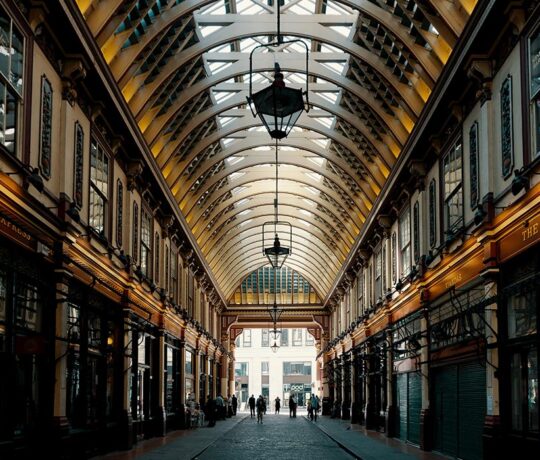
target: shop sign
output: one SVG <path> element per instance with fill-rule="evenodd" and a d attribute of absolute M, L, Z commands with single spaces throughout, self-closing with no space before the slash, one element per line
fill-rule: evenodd
<path fill-rule="evenodd" d="M 499 249 L 500 251 L 500 260 L 503 261 L 515 255 L 525 249 L 539 242 L 540 240 L 540 215 L 537 215 L 536 217 L 524 220 L 520 225 L 507 236 L 500 241 Z"/>
<path fill-rule="evenodd" d="M 483 263 L 479 257 L 474 257 L 464 265 L 455 270 L 452 270 L 443 277 L 440 282 L 436 283 L 433 288 L 429 288 L 430 298 L 435 299 L 440 295 L 455 287 L 458 287 L 465 284 L 478 275 L 483 270 Z"/>
<path fill-rule="evenodd" d="M 17 225 L 10 220 L 6 217 L 0 214 L 0 233 L 1 233 L 12 240 L 27 247 L 33 250 L 37 249 L 36 248 L 36 241 L 34 237 Z"/>

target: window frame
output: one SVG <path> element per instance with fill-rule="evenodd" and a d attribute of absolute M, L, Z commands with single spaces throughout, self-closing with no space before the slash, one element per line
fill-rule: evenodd
<path fill-rule="evenodd" d="M 139 266 L 143 274 L 147 278 L 151 278 L 152 274 L 153 256 L 152 252 L 153 246 L 153 219 L 152 214 L 146 206 L 142 205 L 140 213 L 140 226 L 139 249 Z M 147 232 L 148 240 L 145 242 L 145 219 L 149 223 Z"/>
<path fill-rule="evenodd" d="M 4 86 L 6 97 L 9 93 L 16 102 L 15 107 L 15 112 L 13 116 L 15 130 L 13 138 L 13 148 L 9 149 L 4 142 L 0 142 L 0 149 L 15 158 L 26 157 L 30 154 L 25 152 L 29 146 L 29 140 L 25 139 L 25 131 L 29 129 L 30 123 L 24 123 L 22 118 L 28 119 L 29 114 L 32 107 L 31 103 L 24 105 L 24 101 L 30 99 L 32 83 L 27 81 L 27 77 L 31 75 L 29 53 L 29 48 L 28 44 L 33 34 L 28 27 L 20 17 L 19 11 L 10 9 L 9 5 L 3 3 L 1 8 L 9 21 L 10 27 L 9 39 L 10 41 L 10 49 L 12 49 L 13 37 L 13 30 L 16 29 L 22 41 L 21 46 L 22 51 L 21 66 L 21 78 L 22 82 L 20 90 L 18 90 L 8 76 L 0 72 L 0 85 Z M 10 62 L 8 72 L 11 73 L 12 67 Z M 3 103 L 3 94 L 0 93 L 1 98 Z M 23 158 L 23 161 L 28 161 L 28 158 Z M 21 149 L 20 144 L 25 144 Z"/>
<path fill-rule="evenodd" d="M 408 276 L 412 268 L 412 250 L 411 213 L 411 208 L 409 204 L 407 204 L 400 213 L 398 220 L 399 257 L 399 267 L 400 275 L 398 279 Z M 403 232 L 407 226 L 408 242 L 404 244 Z M 405 222 L 405 216 L 407 217 Z"/>
<path fill-rule="evenodd" d="M 90 153 L 89 157 L 90 163 L 89 175 L 88 216 L 88 224 L 92 231 L 101 238 L 107 240 L 109 239 L 110 226 L 111 183 L 112 173 L 112 156 L 103 140 L 101 138 L 96 132 L 92 132 L 90 139 Z M 107 195 L 106 197 L 93 180 L 92 169 L 93 146 L 94 142 L 97 147 L 97 152 L 101 149 L 104 159 L 107 158 Z M 92 195 L 97 193 L 97 196 L 103 200 L 103 227 L 102 231 L 98 231 L 98 229 L 91 224 L 92 218 L 91 219 L 93 204 Z"/>
<path fill-rule="evenodd" d="M 442 200 L 441 201 L 443 208 L 443 230 L 446 235 L 454 235 L 464 226 L 464 208 L 463 185 L 463 142 L 460 135 L 451 142 L 445 150 L 445 152 L 441 159 L 441 166 L 440 183 Z M 460 177 L 452 189 L 447 191 L 447 180 L 445 170 L 445 163 L 448 158 L 457 151 L 459 145 Z M 461 211 L 460 215 L 455 222 L 450 223 L 450 218 L 449 205 L 458 194 L 460 196 L 461 206 Z"/>

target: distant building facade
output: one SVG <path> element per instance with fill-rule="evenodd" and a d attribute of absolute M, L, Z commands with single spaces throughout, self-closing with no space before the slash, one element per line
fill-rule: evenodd
<path fill-rule="evenodd" d="M 289 398 L 294 394 L 300 406 L 305 406 L 308 398 L 319 388 L 316 369 L 316 350 L 313 337 L 308 333 L 307 329 L 299 328 L 295 329 L 283 329 L 279 341 L 280 347 L 276 353 L 272 352 L 271 346 L 274 342 L 270 329 L 245 329 L 236 340 L 235 391 L 242 409 L 246 406 L 247 401 L 252 394 L 256 397 L 261 394 L 270 402 L 269 408 L 273 411 L 275 398 L 280 396 L 282 407 L 287 409 Z"/>

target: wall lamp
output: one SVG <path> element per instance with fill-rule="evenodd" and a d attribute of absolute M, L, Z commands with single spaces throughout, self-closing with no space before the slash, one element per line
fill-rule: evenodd
<path fill-rule="evenodd" d="M 31 168 L 27 166 L 23 171 L 19 172 L 20 171 L 10 172 L 2 172 L 9 176 L 17 174 L 24 174 L 23 183 L 23 187 L 28 190 L 29 185 L 33 185 L 39 193 L 42 193 L 44 189 L 44 184 L 43 179 L 39 173 L 39 168 Z"/>
<path fill-rule="evenodd" d="M 528 190 L 530 183 L 529 178 L 525 174 L 524 168 L 519 169 L 521 170 L 515 169 L 514 172 L 514 179 L 512 180 L 511 189 L 512 193 L 514 196 L 520 193 L 522 189 Z"/>

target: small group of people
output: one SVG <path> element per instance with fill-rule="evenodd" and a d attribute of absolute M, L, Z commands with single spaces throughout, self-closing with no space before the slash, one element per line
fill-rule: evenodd
<path fill-rule="evenodd" d="M 236 414 L 238 405 L 237 397 L 233 394 L 228 398 L 223 398 L 220 393 L 215 399 L 209 395 L 201 411 L 199 403 L 195 405 L 195 411 L 198 411 L 197 418 L 197 426 L 203 426 L 204 420 L 205 418 L 208 422 L 208 427 L 212 427 L 215 426 L 217 420 L 225 420 L 226 418 Z M 189 408 L 190 412 L 193 409 Z M 204 414 L 201 418 L 202 413 Z"/>
<path fill-rule="evenodd" d="M 292 395 L 291 396 L 289 399 L 289 414 L 290 418 L 296 418 L 296 413 L 298 405 L 296 398 L 296 396 Z"/>
<path fill-rule="evenodd" d="M 317 419 L 317 414 L 321 406 L 319 397 L 316 395 L 312 395 L 307 404 L 308 418 L 312 421 L 316 421 Z"/>
<path fill-rule="evenodd" d="M 263 416 L 266 412 L 267 407 L 265 398 L 261 394 L 256 400 L 253 394 L 252 394 L 248 401 L 250 409 L 250 415 L 252 419 L 255 415 L 256 410 L 257 422 L 263 424 Z"/>

